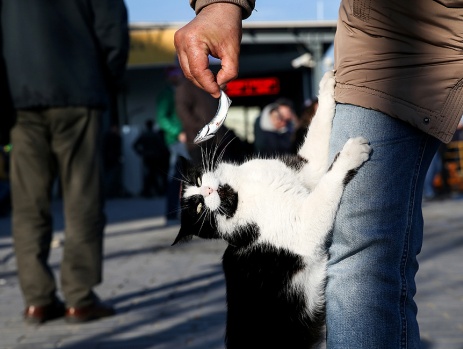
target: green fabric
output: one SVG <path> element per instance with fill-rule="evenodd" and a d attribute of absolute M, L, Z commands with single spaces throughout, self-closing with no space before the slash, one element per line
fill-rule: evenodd
<path fill-rule="evenodd" d="M 156 117 L 157 123 L 161 130 L 163 130 L 166 143 L 169 146 L 177 142 L 178 142 L 178 136 L 182 131 L 182 126 L 181 122 L 178 117 L 175 108 L 175 93 L 174 89 L 170 86 L 166 86 L 159 94 L 157 98 L 156 107 Z"/>

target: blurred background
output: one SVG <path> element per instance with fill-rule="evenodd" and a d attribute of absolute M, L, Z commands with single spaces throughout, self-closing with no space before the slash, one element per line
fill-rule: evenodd
<path fill-rule="evenodd" d="M 283 97 L 292 101 L 295 111 L 294 130 L 303 120 L 304 114 L 315 101 L 319 82 L 324 72 L 333 68 L 333 45 L 339 0 L 296 0 L 289 2 L 287 6 L 281 6 L 281 0 L 266 0 L 261 9 L 259 1 L 252 16 L 244 22 L 239 78 L 226 87 L 232 103 L 225 125 L 252 149 L 255 134 L 254 130 L 256 120 L 265 106 Z M 120 144 L 120 155 L 109 154 L 114 157 L 120 157 L 121 166 L 118 180 L 122 189 L 115 189 L 116 195 L 137 196 L 142 192 L 144 171 L 141 157 L 134 151 L 133 144 L 145 128 L 145 122 L 149 119 L 153 120 L 154 129 L 159 130 L 157 119 L 157 97 L 166 85 L 166 70 L 177 64 L 173 38 L 176 31 L 194 17 L 194 12 L 188 5 L 188 0 L 157 1 L 147 0 L 125 0 L 129 15 L 130 31 L 130 54 L 123 88 L 118 93 L 116 107 L 105 120 L 105 131 L 114 144 Z M 455 191 L 463 191 L 463 147 L 461 126 L 453 142 L 442 148 L 432 177 L 433 197 L 439 194 L 446 195 Z M 2 149 L 3 162 L 8 163 L 9 144 Z M 218 70 L 221 62 L 211 57 L 211 70 Z M 204 115 L 205 125 L 213 115 Z M 111 142 L 108 149 L 115 151 Z M 120 140 L 114 140 L 116 132 Z M 110 129 L 116 124 L 117 128 Z"/>
<path fill-rule="evenodd" d="M 239 78 L 227 87 L 227 91 L 233 103 L 225 124 L 241 139 L 252 144 L 254 140 L 254 123 L 263 107 L 281 97 L 291 98 L 298 114 L 316 96 L 319 80 L 325 71 L 333 67 L 333 51 L 332 44 L 336 27 L 337 12 L 339 4 L 339 0 L 311 1 L 292 1 L 290 6 L 281 6 L 281 1 L 267 1 L 264 8 L 260 9 L 259 2 L 250 20 L 244 21 L 244 30 L 241 53 L 240 72 Z M 126 0 L 129 16 L 131 46 L 125 87 L 118 97 L 118 114 L 123 142 L 124 167 L 123 176 L 125 188 L 130 193 L 135 194 L 140 191 L 142 176 L 132 172 L 141 170 L 140 160 L 133 151 L 131 145 L 142 129 L 144 121 L 149 118 L 156 120 L 156 96 L 164 85 L 164 70 L 168 67 L 177 64 L 173 39 L 175 31 L 194 17 L 194 12 L 181 0 L 157 2 L 146 0 Z M 218 69 L 220 62 L 211 58 L 212 69 Z"/>

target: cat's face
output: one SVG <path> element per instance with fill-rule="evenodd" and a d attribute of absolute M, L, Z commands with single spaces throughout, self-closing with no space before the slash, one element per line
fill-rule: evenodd
<path fill-rule="evenodd" d="M 220 234 L 217 219 L 220 216 L 229 219 L 233 217 L 237 209 L 238 203 L 238 194 L 228 183 L 222 183 L 214 170 L 209 171 L 199 167 L 194 167 L 190 165 L 184 166 L 183 173 L 183 182 L 181 196 L 181 226 L 180 231 L 174 243 L 191 239 L 193 235 L 203 238 L 210 239 L 219 239 L 225 237 Z"/>

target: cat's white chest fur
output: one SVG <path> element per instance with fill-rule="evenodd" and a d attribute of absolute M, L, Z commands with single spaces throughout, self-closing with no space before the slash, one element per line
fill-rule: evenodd
<path fill-rule="evenodd" d="M 221 164 L 216 171 L 216 176 L 228 184 L 239 193 L 237 210 L 233 218 L 229 219 L 219 215 L 217 219 L 220 230 L 224 233 L 232 234 L 238 226 L 244 226 L 251 223 L 256 223 L 261 229 L 262 234 L 259 238 L 259 242 L 267 242 L 277 247 L 286 248 L 302 255 L 307 254 L 314 250 L 310 243 L 310 234 L 307 230 L 307 223 L 302 212 L 304 199 L 310 193 L 299 180 L 295 173 L 279 160 L 269 160 L 255 159 L 239 166 L 228 164 Z"/>

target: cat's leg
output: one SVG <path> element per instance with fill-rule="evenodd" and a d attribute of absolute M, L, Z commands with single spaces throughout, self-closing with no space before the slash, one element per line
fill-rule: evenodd
<path fill-rule="evenodd" d="M 363 137 L 348 139 L 342 150 L 336 157 L 328 171 L 321 179 L 318 184 L 309 195 L 301 208 L 300 216 L 304 218 L 310 228 L 311 233 L 306 237 L 307 241 L 307 249 L 313 249 L 305 252 L 312 253 L 313 250 L 323 245 L 327 235 L 332 228 L 340 201 L 345 187 L 356 173 L 358 168 L 369 158 L 370 148 L 368 141 Z"/>
<path fill-rule="evenodd" d="M 301 171 L 301 181 L 311 190 L 326 172 L 329 165 L 329 143 L 331 132 L 332 122 L 335 112 L 335 104 L 334 95 L 335 79 L 333 70 L 325 73 L 319 85 L 319 106 L 306 135 L 305 140 L 298 152 L 299 155 L 308 161 Z"/>
<path fill-rule="evenodd" d="M 303 220 L 303 224 L 307 229 L 300 238 L 297 245 L 298 253 L 305 256 L 307 264 L 311 266 L 310 273 L 297 275 L 293 284 L 302 286 L 306 293 L 307 309 L 312 316 L 322 311 L 325 299 L 324 290 L 326 279 L 326 266 L 327 258 L 325 248 L 326 239 L 333 226 L 344 188 L 353 177 L 357 169 L 369 158 L 370 148 L 366 139 L 360 137 L 348 140 L 341 151 L 336 157 L 328 171 L 322 177 L 311 193 L 307 196 L 297 215 Z"/>

